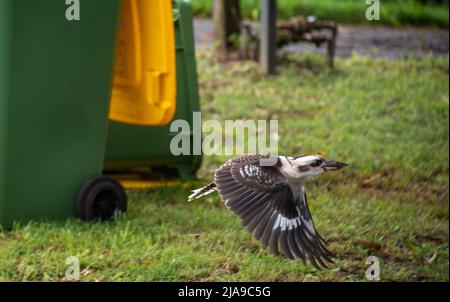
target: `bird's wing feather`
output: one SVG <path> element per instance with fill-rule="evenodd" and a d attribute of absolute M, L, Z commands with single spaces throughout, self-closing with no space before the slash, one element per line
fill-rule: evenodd
<path fill-rule="evenodd" d="M 295 197 L 285 177 L 274 166 L 263 166 L 259 164 L 263 156 L 259 155 L 243 155 L 230 160 L 219 168 L 215 173 L 215 182 L 220 195 L 226 206 L 239 216 L 243 224 L 252 234 L 257 239 L 266 247 L 270 247 L 275 254 L 281 253 L 288 258 L 308 260 L 317 268 L 326 267 L 326 262 L 332 262 L 333 254 L 324 247 L 325 242 L 315 228 L 308 206 L 305 193 Z"/>

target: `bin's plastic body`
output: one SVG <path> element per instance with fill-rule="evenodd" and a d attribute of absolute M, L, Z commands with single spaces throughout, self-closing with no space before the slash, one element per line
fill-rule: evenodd
<path fill-rule="evenodd" d="M 170 142 L 175 133 L 170 134 L 170 124 L 154 126 L 133 125 L 112 121 L 109 124 L 105 160 L 105 169 L 110 170 L 147 166 L 156 167 L 172 167 L 178 170 L 182 178 L 187 179 L 193 178 L 201 162 L 201 155 L 175 156 L 170 153 Z M 176 64 L 176 111 L 173 119 L 185 119 L 192 127 L 193 111 L 200 111 L 195 56 L 193 29 L 192 21 L 193 21 L 191 5 L 189 1 L 174 1 L 174 17 Z"/>
<path fill-rule="evenodd" d="M 120 0 L 95 0 L 81 1 L 80 21 L 67 21 L 65 1 L 45 0 L 0 0 L 0 226 L 9 227 L 14 222 L 40 218 L 65 218 L 74 216 L 76 196 L 82 185 L 87 179 L 101 174 L 103 161 L 112 77 L 115 39 Z"/>

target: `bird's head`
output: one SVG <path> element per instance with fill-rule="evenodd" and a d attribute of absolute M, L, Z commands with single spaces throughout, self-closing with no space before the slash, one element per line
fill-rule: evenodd
<path fill-rule="evenodd" d="M 349 165 L 347 164 L 331 160 L 319 155 L 306 155 L 308 156 L 291 157 L 281 156 L 278 165 L 280 171 L 287 177 L 293 180 L 309 180 L 319 175 L 329 171 L 334 171 L 339 170 Z"/>

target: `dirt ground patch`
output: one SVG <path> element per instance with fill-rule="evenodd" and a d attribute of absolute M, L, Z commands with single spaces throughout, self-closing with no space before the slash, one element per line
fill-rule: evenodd
<path fill-rule="evenodd" d="M 444 29 L 411 27 L 401 28 L 394 28 L 382 26 L 340 25 L 336 52 L 338 56 L 349 56 L 355 53 L 362 55 L 368 55 L 374 57 L 399 58 L 408 56 L 421 57 L 431 53 L 438 56 L 447 56 L 449 52 L 449 31 Z M 197 47 L 213 47 L 213 25 L 211 20 L 206 18 L 195 18 L 194 25 Z M 325 45 L 317 48 L 313 45 L 304 43 L 295 43 L 284 47 L 282 51 L 289 52 L 316 52 L 326 54 L 326 49 Z"/>

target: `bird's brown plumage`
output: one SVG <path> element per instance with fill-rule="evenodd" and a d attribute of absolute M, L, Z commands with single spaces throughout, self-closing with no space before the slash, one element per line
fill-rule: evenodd
<path fill-rule="evenodd" d="M 260 161 L 265 156 L 257 155 L 243 155 L 230 160 L 216 170 L 214 184 L 226 206 L 230 209 L 240 218 L 242 223 L 254 237 L 276 254 L 280 253 L 291 259 L 309 260 L 317 268 L 326 267 L 326 262 L 332 262 L 333 255 L 325 246 L 325 242 L 315 228 L 308 206 L 306 195 L 303 191 L 294 193 L 285 176 L 279 172 L 276 166 L 261 166 Z"/>

